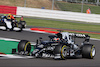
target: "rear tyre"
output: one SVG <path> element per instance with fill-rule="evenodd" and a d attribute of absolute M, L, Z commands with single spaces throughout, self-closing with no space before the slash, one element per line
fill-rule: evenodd
<path fill-rule="evenodd" d="M 21 29 L 17 32 L 21 32 L 23 28 L 22 29 L 22 24 L 20 23 L 18 23 L 18 28 L 19 28 Z"/>
<path fill-rule="evenodd" d="M 93 59 L 96 53 L 96 50 L 94 45 L 90 44 L 87 44 L 83 46 L 82 49 L 82 57 L 85 58 Z"/>
<path fill-rule="evenodd" d="M 18 45 L 18 53 L 24 55 L 29 55 L 31 50 L 31 43 L 29 41 L 25 40 L 21 40 Z"/>
<path fill-rule="evenodd" d="M 22 23 L 22 28 L 26 28 L 26 22 L 24 21 L 20 21 L 21 25 Z"/>
<path fill-rule="evenodd" d="M 56 47 L 55 45 L 54 54 L 55 54 L 55 58 L 53 59 L 62 59 L 62 60 L 66 59 L 67 55 L 67 46 L 65 45 L 57 45 Z"/>

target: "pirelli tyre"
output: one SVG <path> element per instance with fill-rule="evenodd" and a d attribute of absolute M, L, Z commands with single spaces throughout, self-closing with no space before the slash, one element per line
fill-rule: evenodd
<path fill-rule="evenodd" d="M 23 28 L 21 23 L 18 23 L 18 28 L 19 28 L 21 29 L 17 31 L 20 32 L 21 32 Z"/>
<path fill-rule="evenodd" d="M 31 43 L 29 41 L 25 40 L 21 40 L 18 45 L 18 54 L 25 55 L 29 55 L 31 50 Z"/>
<path fill-rule="evenodd" d="M 96 50 L 94 45 L 90 44 L 85 44 L 82 48 L 82 57 L 85 58 L 93 59 L 96 53 Z"/>
<path fill-rule="evenodd" d="M 54 52 L 55 56 L 54 59 L 62 59 L 62 60 L 66 59 L 67 55 L 67 46 L 62 44 L 57 44 L 59 45 L 55 46 Z"/>
<path fill-rule="evenodd" d="M 21 25 L 22 23 L 22 28 L 26 28 L 26 22 L 24 21 L 20 21 Z"/>

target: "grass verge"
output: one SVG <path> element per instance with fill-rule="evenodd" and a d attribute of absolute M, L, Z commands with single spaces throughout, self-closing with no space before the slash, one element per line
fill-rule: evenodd
<path fill-rule="evenodd" d="M 82 4 L 74 3 L 61 2 L 56 2 L 59 7 L 62 11 L 68 11 L 77 12 L 81 12 Z M 91 13 L 96 14 L 100 14 L 100 6 L 91 5 L 87 4 L 84 4 L 83 7 L 83 13 L 86 13 L 86 11 L 88 8 L 89 6 L 91 9 Z"/>
<path fill-rule="evenodd" d="M 78 30 L 87 31 L 100 32 L 100 24 L 95 24 L 97 25 L 92 24 L 88 23 L 90 24 L 85 23 L 87 24 L 79 23 L 68 22 L 66 21 L 67 22 L 63 21 L 65 22 L 61 21 L 50 20 L 40 19 L 28 18 L 24 18 L 24 19 L 27 23 L 27 25 L 31 26 L 44 27 L 48 27 L 46 28 L 50 27 L 48 28 L 54 28 L 65 29 Z M 89 34 L 92 38 L 96 38 L 100 39 L 100 35 L 98 34 L 94 34 L 86 33 Z M 76 33 L 75 31 L 74 33 Z"/>

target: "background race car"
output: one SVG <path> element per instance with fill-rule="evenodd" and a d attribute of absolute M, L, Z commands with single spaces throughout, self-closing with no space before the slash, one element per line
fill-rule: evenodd
<path fill-rule="evenodd" d="M 25 21 L 21 21 L 20 19 L 19 23 L 16 19 L 9 21 L 8 19 L 3 16 L 1 16 L 0 23 L 0 28 L 6 30 L 10 31 L 14 30 L 22 32 L 20 31 L 24 30 L 22 29 L 26 27 L 26 22 Z"/>

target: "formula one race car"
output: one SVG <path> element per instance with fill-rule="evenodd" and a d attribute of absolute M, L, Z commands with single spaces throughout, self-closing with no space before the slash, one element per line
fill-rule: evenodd
<path fill-rule="evenodd" d="M 26 27 L 26 22 L 24 21 L 19 21 L 19 23 L 16 19 L 14 20 L 9 21 L 5 18 L 3 16 L 0 20 L 0 28 L 8 31 L 14 30 L 22 32 L 20 31 L 24 30 L 22 29 Z"/>
<path fill-rule="evenodd" d="M 67 59 L 67 57 L 69 57 L 82 56 L 84 58 L 88 58 L 93 59 L 96 53 L 96 50 L 94 45 L 89 43 L 90 36 L 82 34 L 79 34 L 64 32 L 60 33 L 59 34 L 58 32 L 59 36 L 57 35 L 53 35 L 49 36 L 50 40 L 48 41 L 42 41 L 42 38 L 41 38 L 38 40 L 37 41 L 35 47 L 34 45 L 34 49 L 32 52 L 31 49 L 32 49 L 31 44 L 29 41 L 25 40 L 21 40 L 18 45 L 18 52 L 16 52 L 20 55 L 27 55 L 32 56 L 36 58 L 42 58 L 40 57 L 44 58 L 48 58 L 61 59 Z M 82 38 L 86 39 L 81 43 L 83 44 L 79 45 L 75 44 L 75 38 Z"/>

